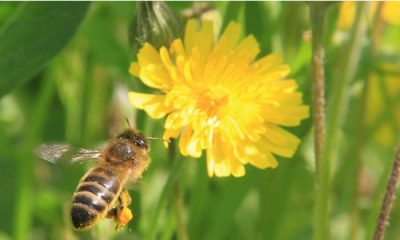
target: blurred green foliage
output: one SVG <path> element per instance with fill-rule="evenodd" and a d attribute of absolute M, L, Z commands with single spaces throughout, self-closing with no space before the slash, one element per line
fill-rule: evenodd
<path fill-rule="evenodd" d="M 71 38 L 86 12 L 88 3 L 63 4 L 33 3 L 23 3 L 7 21 L 2 27 L 0 34 L 0 42 L 2 43 L 0 47 L 0 72 L 3 72 L 0 84 L 0 97 L 12 90 L 22 82 L 37 73 L 38 69 L 52 57 L 62 49 L 70 38 Z M 28 56 L 30 61 L 25 61 Z M 48 14 L 40 14 L 44 12 Z"/>
<path fill-rule="evenodd" d="M 302 145 L 293 159 L 280 159 L 280 165 L 277 169 L 259 170 L 247 165 L 247 175 L 242 178 L 207 178 L 204 159 L 179 159 L 173 163 L 167 159 L 168 152 L 159 141 L 152 143 L 152 164 L 142 180 L 130 190 L 133 200 L 134 219 L 122 232 L 115 232 L 113 221 L 105 220 L 91 231 L 80 233 L 72 231 L 69 214 L 69 207 L 73 192 L 80 178 L 91 165 L 65 166 L 52 165 L 34 157 L 33 150 L 39 143 L 49 141 L 63 141 L 85 147 L 100 147 L 111 137 L 126 126 L 125 116 L 135 120 L 135 125 L 148 136 L 162 137 L 162 121 L 151 120 L 141 111 L 137 111 L 127 103 L 127 92 L 133 89 L 146 91 L 145 87 L 128 74 L 129 62 L 136 57 L 127 38 L 129 26 L 134 18 L 135 2 L 97 2 L 91 3 L 0 3 L 0 129 L 0 239 L 177 239 L 177 213 L 173 198 L 176 185 L 182 191 L 184 215 L 189 239 L 311 239 L 313 234 L 312 224 L 314 200 L 314 175 L 311 118 L 295 129 L 290 130 L 302 139 Z M 370 21 L 368 34 L 362 41 L 362 60 L 357 64 L 356 75 L 352 80 L 347 114 L 342 116 L 345 123 L 341 136 L 340 155 L 334 163 L 329 219 L 332 239 L 370 239 L 385 188 L 387 178 L 394 156 L 394 149 L 400 128 L 400 49 L 398 43 L 400 36 L 400 26 L 382 21 L 378 24 Z M 237 20 L 243 27 L 246 34 L 257 36 L 262 53 L 279 52 L 292 69 L 292 77 L 298 81 L 305 102 L 311 106 L 310 68 L 311 40 L 307 5 L 302 3 L 256 2 L 211 2 L 203 14 L 213 18 L 223 28 L 231 20 Z M 328 100 L 335 91 L 333 82 L 342 70 L 343 57 L 351 29 L 339 29 L 341 3 L 334 3 L 329 14 L 325 42 L 327 55 L 326 70 Z M 395 203 L 386 239 L 395 239 L 400 233 L 400 205 Z M 196 10 L 196 2 L 167 2 L 172 10 L 183 18 Z"/>

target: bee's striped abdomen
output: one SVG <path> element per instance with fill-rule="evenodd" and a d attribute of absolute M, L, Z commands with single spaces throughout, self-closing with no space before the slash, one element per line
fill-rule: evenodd
<path fill-rule="evenodd" d="M 117 197 L 121 186 L 118 177 L 113 172 L 102 167 L 96 167 L 87 173 L 82 179 L 74 195 L 73 204 L 71 210 L 72 223 L 73 223 L 75 229 L 82 230 L 90 227 L 96 223 L 100 219 L 106 215 L 111 205 Z"/>

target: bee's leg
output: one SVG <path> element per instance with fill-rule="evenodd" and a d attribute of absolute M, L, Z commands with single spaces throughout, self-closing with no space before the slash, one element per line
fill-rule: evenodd
<path fill-rule="evenodd" d="M 115 206 L 111 208 L 107 213 L 106 218 L 115 218 L 117 214 L 117 206 Z"/>
<path fill-rule="evenodd" d="M 132 200 L 127 190 L 124 188 L 121 193 L 119 197 L 120 201 L 120 204 L 124 206 L 125 207 L 126 207 L 131 204 Z"/>
<path fill-rule="evenodd" d="M 117 223 L 116 228 L 118 230 L 122 229 L 128 222 L 132 220 L 133 216 L 132 212 L 131 211 L 128 206 L 131 204 L 131 198 L 129 194 L 126 190 L 127 189 L 123 189 L 118 199 L 118 206 L 116 206 L 116 213 L 115 211 L 114 217 Z"/>

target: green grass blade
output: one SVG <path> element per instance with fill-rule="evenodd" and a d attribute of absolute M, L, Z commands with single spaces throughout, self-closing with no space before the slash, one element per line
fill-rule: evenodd
<path fill-rule="evenodd" d="M 226 4 L 226 8 L 223 20 L 222 29 L 221 27 L 222 31 L 226 28 L 231 21 L 234 21 L 239 22 L 240 15 L 243 9 L 244 3 L 242 2 L 229 2 Z"/>

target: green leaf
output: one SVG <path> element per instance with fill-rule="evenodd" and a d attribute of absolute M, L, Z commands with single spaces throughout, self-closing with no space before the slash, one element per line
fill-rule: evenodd
<path fill-rule="evenodd" d="M 275 29 L 272 23 L 271 10 L 265 2 L 244 2 L 245 21 L 246 35 L 253 34 L 260 44 L 261 51 L 264 55 L 264 53 L 270 53 L 272 48 L 272 39 Z"/>
<path fill-rule="evenodd" d="M 72 37 L 77 28 L 87 12 L 89 6 L 88 2 L 73 3 L 27 2 L 21 5 L 3 26 L 0 30 L 0 97 L 5 95 L 37 73 L 45 64 L 65 46 Z"/>
<path fill-rule="evenodd" d="M 239 22 L 240 20 L 240 14 L 242 13 L 244 4 L 242 3 L 244 2 L 228 2 L 226 6 L 226 8 L 225 12 L 222 26 L 222 30 L 226 29 L 226 28 L 231 21 L 234 21 Z"/>
<path fill-rule="evenodd" d="M 20 3 L 12 2 L 2 2 L 0 5 L 0 27 L 4 24 L 13 13 L 18 7 Z"/>

